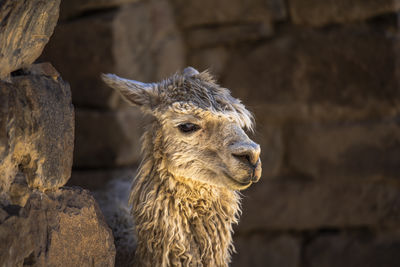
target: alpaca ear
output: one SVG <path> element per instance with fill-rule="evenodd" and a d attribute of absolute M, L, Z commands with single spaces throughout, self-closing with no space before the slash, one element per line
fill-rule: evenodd
<path fill-rule="evenodd" d="M 198 72 L 195 68 L 188 66 L 190 67 L 186 67 L 183 71 L 183 75 L 186 76 L 193 76 L 199 74 L 199 70 Z"/>
<path fill-rule="evenodd" d="M 125 79 L 113 74 L 102 74 L 101 77 L 102 79 L 107 85 L 116 90 L 124 97 L 127 102 L 133 105 L 147 107 L 152 108 L 157 101 L 158 96 L 154 90 L 157 85 L 153 83 L 144 83 L 133 80 Z"/>

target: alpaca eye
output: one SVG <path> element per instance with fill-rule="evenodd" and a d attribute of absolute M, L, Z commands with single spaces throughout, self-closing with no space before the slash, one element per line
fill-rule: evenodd
<path fill-rule="evenodd" d="M 194 132 L 200 129 L 200 126 L 192 123 L 183 123 L 178 126 L 179 130 L 184 133 L 189 133 Z"/>

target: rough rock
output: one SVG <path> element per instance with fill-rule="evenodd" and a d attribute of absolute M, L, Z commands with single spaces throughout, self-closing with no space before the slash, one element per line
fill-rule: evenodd
<path fill-rule="evenodd" d="M 185 53 L 180 34 L 175 25 L 173 16 L 166 0 L 158 1 L 153 0 L 125 5 L 119 9 L 101 13 L 96 16 L 92 16 L 67 22 L 57 26 L 54 35 L 44 51 L 42 58 L 52 62 L 71 85 L 74 104 L 78 106 L 103 108 L 118 107 L 124 103 L 116 92 L 105 85 L 99 78 L 101 73 L 115 73 L 124 77 L 147 82 L 159 80 L 167 77 L 183 67 Z"/>
<path fill-rule="evenodd" d="M 242 237 L 235 237 L 234 242 L 237 253 L 233 255 L 232 263 L 230 264 L 234 267 L 239 266 L 265 267 L 263 266 L 274 267 L 299 267 L 301 252 L 300 241 L 288 235 L 276 236 L 271 236 L 260 234 L 254 234 L 254 235 Z"/>
<path fill-rule="evenodd" d="M 63 188 L 55 192 L 43 193 L 37 191 L 32 193 L 25 207 L 15 206 L 17 205 L 0 206 L 0 266 L 20 266 L 24 265 L 35 266 L 114 266 L 115 249 L 111 231 L 106 224 L 97 204 L 89 192 L 78 188 Z"/>
<path fill-rule="evenodd" d="M 298 106 L 294 113 L 303 114 L 309 117 L 316 113 L 320 116 L 328 116 L 331 110 L 338 112 L 347 109 L 356 114 L 361 110 L 367 109 L 387 112 L 400 106 L 400 94 L 397 69 L 398 51 L 397 43 L 387 32 L 385 26 L 374 28 L 364 25 L 355 25 L 332 29 L 327 31 L 302 29 L 283 35 L 268 42 L 255 47 L 251 45 L 231 53 L 232 57 L 228 62 L 229 69 L 221 83 L 225 86 L 232 89 L 234 95 L 240 98 L 248 105 L 257 105 L 265 107 L 280 106 L 282 111 Z"/>
<path fill-rule="evenodd" d="M 400 189 L 391 183 L 375 181 L 329 181 L 324 180 L 318 181 L 312 181 L 309 177 L 305 177 L 298 173 L 262 180 L 244 192 L 243 211 L 238 229 L 240 233 L 250 232 L 255 229 L 274 230 L 307 230 L 329 228 L 379 227 L 396 228 L 400 222 Z"/>
<path fill-rule="evenodd" d="M 382 0 L 378 1 L 370 0 L 354 0 L 350 1 L 342 0 L 337 0 L 321 1 L 315 0 L 290 0 L 288 4 L 290 8 L 290 14 L 292 19 L 295 24 L 299 24 L 315 26 L 321 26 L 334 23 L 343 23 L 362 20 L 387 13 L 394 13 L 400 11 L 400 6 L 398 0 Z"/>
<path fill-rule="evenodd" d="M 137 243 L 134 231 L 134 225 L 128 204 L 128 200 L 131 186 L 131 181 L 136 175 L 137 168 L 118 168 L 116 169 L 75 170 L 74 170 L 70 179 L 66 185 L 79 186 L 91 190 L 101 209 L 109 226 L 112 230 L 114 238 L 116 249 L 115 266 L 132 266 L 133 258 Z"/>
<path fill-rule="evenodd" d="M 114 238 L 116 249 L 115 266 L 132 266 L 133 258 L 137 242 L 135 238 L 133 221 L 128 204 L 128 200 L 131 186 L 131 181 L 136 174 L 137 168 L 119 168 L 115 169 L 78 170 L 73 170 L 71 178 L 66 185 L 75 185 L 91 190 L 101 209 L 109 226 L 112 230 Z"/>
<path fill-rule="evenodd" d="M 190 28 L 202 26 L 214 26 L 223 24 L 234 25 L 240 24 L 263 23 L 268 25 L 275 20 L 283 20 L 286 16 L 286 9 L 285 2 L 281 0 L 269 0 L 265 1 L 261 0 L 253 1 L 240 0 L 234 1 L 227 0 L 219 1 L 207 0 L 203 1 L 189 0 L 172 0 L 171 3 L 174 8 L 175 13 L 179 23 L 184 28 Z"/>
<path fill-rule="evenodd" d="M 337 233 L 327 233 L 321 234 L 309 242 L 305 249 L 305 261 L 307 266 L 314 267 L 333 267 L 340 266 L 363 267 L 393 267 L 398 266 L 400 259 L 400 237 L 398 232 L 376 233 L 365 231 L 360 231 Z"/>
<path fill-rule="evenodd" d="M 62 1 L 60 8 L 60 20 L 70 19 L 76 17 L 82 16 L 86 12 L 95 12 L 117 7 L 120 5 L 128 3 L 137 2 L 141 0 L 83 0 L 85 1 L 79 0 L 69 0 L 67 1 Z"/>
<path fill-rule="evenodd" d="M 0 79 L 6 78 L 11 72 L 24 67 L 28 67 L 32 63 L 38 58 L 49 39 L 57 22 L 60 0 L 50 1 L 35 0 L 29 1 L 22 1 L 6 0 L 1 2 L 0 7 L 0 62 Z"/>
<path fill-rule="evenodd" d="M 135 108 L 114 111 L 76 110 L 76 135 L 75 145 L 77 148 L 74 152 L 74 167 L 108 167 L 125 166 L 139 163 L 141 158 L 140 156 L 141 144 L 140 139 L 144 129 L 143 117 L 140 111 Z"/>
<path fill-rule="evenodd" d="M 33 72 L 45 74 L 30 74 L 28 71 L 12 78 L 12 83 L 0 82 L 0 96 L 2 100 L 0 104 L 0 191 L 5 199 L 11 198 L 11 202 L 23 204 L 26 199 L 27 187 L 42 190 L 55 189 L 65 184 L 70 176 L 72 163 L 74 132 L 74 114 L 70 92 L 69 85 L 56 75 L 56 71 L 48 64 L 33 67 Z"/>

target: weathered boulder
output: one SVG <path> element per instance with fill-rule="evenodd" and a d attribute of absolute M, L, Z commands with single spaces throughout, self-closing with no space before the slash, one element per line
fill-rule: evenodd
<path fill-rule="evenodd" d="M 239 237 L 234 238 L 234 244 L 237 251 L 233 256 L 232 263 L 231 265 L 240 267 L 243 266 L 262 267 L 266 266 L 271 267 L 298 267 L 301 256 L 301 241 L 289 235 L 274 236 L 265 234 L 254 234 L 249 236 Z"/>
<path fill-rule="evenodd" d="M 166 0 L 158 1 L 152 0 L 122 6 L 121 8 L 101 13 L 97 15 L 70 21 L 57 26 L 54 35 L 44 51 L 42 58 L 52 62 L 56 67 L 71 84 L 73 101 L 78 107 L 92 107 L 103 108 L 118 107 L 124 103 L 116 92 L 105 85 L 100 79 L 100 74 L 110 72 L 125 77 L 146 82 L 163 79 L 167 77 L 183 67 L 185 52 L 180 34 L 176 27 L 172 13 Z"/>
<path fill-rule="evenodd" d="M 322 233 L 310 241 L 305 248 L 304 259 L 308 266 L 313 267 L 335 267 L 339 266 L 364 267 L 391 267 L 398 266 L 400 259 L 400 236 L 398 231 L 392 232 L 375 232 L 366 230 L 352 231 L 337 233 Z"/>
<path fill-rule="evenodd" d="M 37 0 L 27 1 L 23 1 L 5 0 L 0 3 L 0 67 L 0 79 L 6 78 L 11 72 L 24 67 L 28 67 L 32 63 L 39 57 L 44 47 L 52 34 L 58 19 L 58 15 L 60 0 L 50 1 Z"/>
<path fill-rule="evenodd" d="M 144 129 L 143 116 L 138 109 L 131 109 L 113 111 L 103 111 L 76 109 L 76 137 L 75 144 L 77 148 L 74 152 L 74 166 L 79 167 L 106 167 L 125 166 L 140 163 L 140 156 L 141 144 L 140 139 Z"/>
<path fill-rule="evenodd" d="M 74 133 L 74 114 L 70 92 L 69 85 L 61 79 L 50 65 L 44 64 L 39 66 L 35 66 L 26 72 L 12 78 L 12 83 L 0 82 L 0 195 L 3 200 L 10 200 L 14 203 L 22 205 L 30 193 L 27 188 L 43 190 L 56 189 L 65 184 L 70 176 L 72 164 Z"/>
<path fill-rule="evenodd" d="M 111 231 L 106 224 L 97 204 L 88 191 L 78 188 L 62 188 L 54 192 L 43 193 L 38 191 L 33 192 L 30 196 L 25 207 L 12 205 L 0 206 L 0 266 L 6 266 L 83 266 L 114 266 L 115 249 Z"/>
<path fill-rule="evenodd" d="M 344 0 L 331 0 L 327 1 L 311 0 L 289 0 L 290 13 L 292 20 L 295 24 L 299 24 L 315 26 L 323 26 L 327 24 L 338 23 L 343 23 L 368 19 L 368 18 L 388 13 L 396 13 L 400 8 L 398 0 L 382 0 L 378 1 L 370 0 L 354 0 L 350 1 Z"/>
<path fill-rule="evenodd" d="M 66 185 L 76 185 L 91 190 L 101 209 L 105 217 L 107 223 L 110 227 L 113 233 L 116 249 L 115 266 L 132 266 L 133 258 L 137 243 L 134 231 L 134 226 L 133 219 L 130 213 L 128 202 L 132 179 L 136 174 L 137 168 L 115 168 L 111 169 L 97 169 L 73 170 L 71 178 Z"/>

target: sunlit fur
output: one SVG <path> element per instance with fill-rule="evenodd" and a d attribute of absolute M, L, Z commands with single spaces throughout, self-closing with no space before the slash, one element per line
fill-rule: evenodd
<path fill-rule="evenodd" d="M 103 80 L 112 87 L 120 91 L 130 103 L 140 106 L 144 112 L 152 115 L 152 120 L 144 133 L 142 150 L 143 158 L 137 177 L 133 181 L 130 198 L 138 242 L 134 262 L 138 266 L 228 266 L 233 249 L 232 238 L 232 224 L 237 223 L 240 210 L 240 198 L 237 190 L 245 189 L 252 183 L 247 180 L 251 174 L 248 169 L 243 167 L 232 155 L 230 147 L 238 142 L 253 143 L 244 132 L 243 128 L 252 129 L 253 120 L 251 115 L 240 101 L 232 97 L 227 89 L 218 86 L 208 72 L 199 73 L 193 69 L 190 74 L 177 74 L 170 78 L 157 84 L 138 85 L 113 75 L 103 75 Z M 200 126 L 200 130 L 192 133 L 182 133 L 177 125 L 190 122 Z"/>

